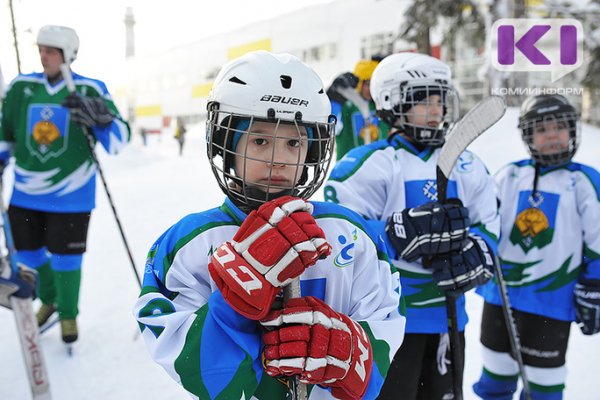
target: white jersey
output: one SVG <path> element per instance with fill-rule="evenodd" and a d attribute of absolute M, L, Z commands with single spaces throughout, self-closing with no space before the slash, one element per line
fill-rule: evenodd
<path fill-rule="evenodd" d="M 600 174 L 593 168 L 573 162 L 560 166 L 540 168 L 536 193 L 532 195 L 535 173 L 535 168 L 531 159 L 510 164 L 499 171 L 496 176 L 502 221 L 499 253 L 512 307 L 519 310 L 571 322 L 575 319 L 573 297 L 573 288 L 580 274 L 585 273 L 590 279 L 600 279 Z M 495 283 L 491 282 L 479 291 L 489 303 L 499 305 L 501 300 Z M 586 264 L 586 269 L 582 271 L 581 266 Z"/>
<path fill-rule="evenodd" d="M 439 148 L 425 147 L 421 152 L 399 134 L 390 138 L 357 148 L 350 152 L 335 166 L 325 187 L 325 200 L 344 205 L 365 217 L 386 240 L 385 225 L 392 213 L 437 200 L 436 177 L 436 164 L 440 152 Z M 462 154 L 450 176 L 447 193 L 447 198 L 459 198 L 468 209 L 471 222 L 470 232 L 483 238 L 495 253 L 500 225 L 493 179 L 488 173 L 483 163 L 472 153 L 467 151 Z M 447 320 L 444 294 L 432 279 L 431 272 L 423 267 L 420 262 L 409 263 L 397 257 L 389 242 L 387 246 L 394 264 L 400 271 L 403 295 L 407 308 L 407 333 L 441 333 L 447 331 Z M 457 309 L 459 329 L 463 330 L 467 320 L 463 297 L 457 300 Z"/>
<path fill-rule="evenodd" d="M 264 373 L 262 362 L 262 330 L 259 324 L 235 312 L 225 301 L 208 273 L 208 264 L 212 254 L 218 246 L 234 237 L 246 215 L 228 199 L 221 207 L 188 216 L 173 226 L 159 238 L 150 251 L 146 264 L 142 292 L 135 306 L 134 313 L 152 357 L 178 382 L 196 398 L 205 399 L 225 398 L 271 400 L 287 398 L 287 386 Z M 400 292 L 398 274 L 389 262 L 384 245 L 359 216 L 344 207 L 326 203 L 312 203 L 314 207 L 313 215 L 332 247 L 332 255 L 307 269 L 300 278 L 302 296 L 314 296 L 360 323 L 369 337 L 374 355 L 374 363 L 365 399 L 374 399 L 379 392 L 391 361 L 403 338 L 405 319 L 398 311 Z M 332 399 L 331 392 L 318 386 L 310 387 L 310 399 Z"/>

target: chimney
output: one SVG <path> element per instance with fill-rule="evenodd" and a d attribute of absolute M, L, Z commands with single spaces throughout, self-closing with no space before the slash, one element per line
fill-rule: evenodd
<path fill-rule="evenodd" d="M 132 7 L 127 7 L 126 10 L 125 17 L 124 21 L 126 30 L 126 44 L 125 57 L 128 58 L 133 57 L 135 54 L 134 28 L 135 22 Z"/>

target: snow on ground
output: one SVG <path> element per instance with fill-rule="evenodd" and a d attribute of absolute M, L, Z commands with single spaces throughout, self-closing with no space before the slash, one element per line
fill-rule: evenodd
<path fill-rule="evenodd" d="M 96 209 L 92 215 L 87 252 L 84 259 L 79 319 L 80 339 L 76 344 L 74 357 L 66 357 L 57 327 L 42 337 L 44 355 L 49 368 L 53 398 L 61 400 L 101 399 L 113 400 L 186 399 L 187 395 L 149 356 L 141 339 L 133 340 L 137 328 L 130 311 L 139 291 L 111 211 L 99 180 Z M 222 203 L 223 196 L 217 186 L 207 163 L 202 125 L 190 127 L 183 157 L 178 156 L 177 143 L 170 133 L 150 136 L 148 146 L 144 148 L 138 135 L 134 137 L 131 144 L 119 156 L 111 157 L 98 150 L 107 181 L 140 275 L 146 252 L 154 240 L 167 228 L 188 213 L 207 209 Z M 565 398 L 575 400 L 599 399 L 600 383 L 593 371 L 600 357 L 600 335 L 585 338 L 574 325 L 568 356 L 569 373 Z M 0 309 L 0 400 L 20 400 L 29 398 L 28 385 L 12 314 L 4 309 Z M 516 129 L 517 110 L 509 108 L 506 117 L 470 147 L 486 162 L 492 173 L 509 161 L 525 157 L 526 153 Z M 468 295 L 468 305 L 471 321 L 467 328 L 467 348 L 465 382 L 465 399 L 475 399 L 470 386 L 479 376 L 481 366 L 478 337 L 482 301 L 475 295 Z M 599 168 L 600 129 L 585 127 L 582 146 L 576 159 Z M 320 191 L 315 198 L 323 198 Z"/>

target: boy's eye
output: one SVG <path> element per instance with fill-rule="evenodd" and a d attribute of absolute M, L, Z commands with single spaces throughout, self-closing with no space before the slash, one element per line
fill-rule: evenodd
<path fill-rule="evenodd" d="M 566 123 L 562 122 L 558 122 L 557 125 L 558 129 L 566 129 L 567 127 Z"/>
<path fill-rule="evenodd" d="M 292 139 L 288 141 L 288 145 L 292 147 L 299 147 L 301 143 L 300 144 L 300 140 L 294 139 Z"/>
<path fill-rule="evenodd" d="M 255 144 L 258 145 L 264 145 L 268 143 L 268 141 L 264 138 L 255 138 L 254 141 Z"/>

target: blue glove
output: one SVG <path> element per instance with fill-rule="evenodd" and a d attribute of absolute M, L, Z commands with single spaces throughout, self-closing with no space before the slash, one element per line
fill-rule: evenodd
<path fill-rule="evenodd" d="M 484 240 L 477 236 L 473 235 L 462 241 L 462 246 L 460 250 L 424 258 L 423 263 L 424 267 L 432 270 L 432 277 L 440 289 L 453 295 L 460 295 L 477 286 L 485 284 L 493 277 L 496 260 L 493 253 Z"/>
<path fill-rule="evenodd" d="M 10 302 L 9 297 L 13 296 L 21 298 L 35 298 L 35 291 L 37 279 L 37 271 L 19 264 L 17 271 L 13 271 L 5 258 L 1 258 L 0 261 L 0 305 L 10 308 Z"/>
<path fill-rule="evenodd" d="M 579 325 L 581 330 L 584 335 L 592 335 L 600 332 L 600 280 L 581 280 L 576 283 L 574 292 L 576 320 Z"/>
<path fill-rule="evenodd" d="M 394 212 L 386 224 L 386 233 L 395 251 L 404 259 L 408 261 L 414 261 L 423 256 L 428 256 L 460 250 L 463 241 L 467 236 L 470 223 L 467 209 L 458 201 L 454 203 L 427 203 L 418 207 L 406 209 L 401 212 Z"/>
<path fill-rule="evenodd" d="M 114 116 L 107 106 L 103 99 L 98 97 L 87 97 L 72 93 L 65 100 L 61 105 L 69 109 L 71 121 L 83 125 L 89 128 L 96 126 L 105 127 L 111 124 L 114 118 Z"/>

